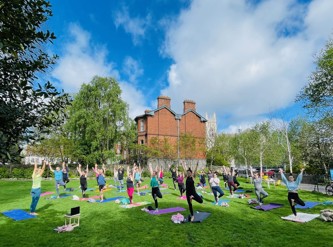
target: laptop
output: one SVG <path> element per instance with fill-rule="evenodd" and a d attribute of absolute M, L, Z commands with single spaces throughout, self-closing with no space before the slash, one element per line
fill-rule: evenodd
<path fill-rule="evenodd" d="M 80 214 L 80 207 L 78 206 L 79 207 L 75 207 L 71 208 L 70 213 L 65 215 L 67 216 L 71 216 Z"/>

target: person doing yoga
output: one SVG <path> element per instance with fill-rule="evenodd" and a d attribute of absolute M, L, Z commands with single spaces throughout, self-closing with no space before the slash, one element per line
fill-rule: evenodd
<path fill-rule="evenodd" d="M 296 218 L 297 214 L 296 209 L 295 210 L 295 205 L 298 204 L 302 206 L 305 206 L 305 204 L 299 197 L 298 192 L 299 186 L 302 180 L 304 168 L 302 168 L 300 174 L 298 175 L 296 180 L 294 180 L 294 178 L 291 173 L 288 177 L 288 181 L 284 174 L 283 169 L 280 168 L 279 170 L 280 172 L 282 181 L 284 182 L 288 190 L 288 200 L 293 213 L 295 216 Z"/>

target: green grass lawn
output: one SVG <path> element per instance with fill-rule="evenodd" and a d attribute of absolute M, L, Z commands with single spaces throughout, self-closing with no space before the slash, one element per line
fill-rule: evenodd
<path fill-rule="evenodd" d="M 48 200 L 42 196 L 37 207 L 38 217 L 34 219 L 15 221 L 0 214 L 0 246 L 92 246 L 224 246 L 331 246 L 332 240 L 332 223 L 323 222 L 318 218 L 304 224 L 286 221 L 279 217 L 292 214 L 287 199 L 286 188 L 282 186 L 274 188 L 266 189 L 269 195 L 265 202 L 284 203 L 284 207 L 265 212 L 252 209 L 246 199 L 230 199 L 230 207 L 220 207 L 212 204 L 213 196 L 208 194 L 204 194 L 204 204 L 193 202 L 194 210 L 210 212 L 211 216 L 201 223 L 175 224 L 171 221 L 172 214 L 154 216 L 141 211 L 141 207 L 129 209 L 124 209 L 114 202 L 104 203 L 90 203 L 83 201 L 73 201 L 71 197 L 53 200 Z M 31 199 L 30 195 L 31 181 L 0 181 L 0 212 L 15 209 L 29 210 Z M 64 214 L 68 212 L 70 208 L 79 205 L 81 208 L 81 224 L 71 232 L 57 234 L 53 229 L 64 224 Z M 185 215 L 189 214 L 186 200 L 178 200 L 178 190 L 168 189 L 169 194 L 164 195 L 163 199 L 159 199 L 159 209 L 181 206 L 187 209 L 181 214 Z M 300 197 L 305 201 L 317 201 L 321 202 L 333 199 L 325 195 L 303 191 L 300 191 Z M 332 206 L 319 205 L 311 209 L 299 210 L 297 212 L 317 213 L 326 208 L 333 208 Z M 54 191 L 54 181 L 42 181 L 42 191 Z M 106 197 L 127 196 L 126 192 L 118 193 L 113 189 L 105 193 Z M 76 189 L 72 194 L 80 195 L 78 180 L 73 180 L 67 185 Z M 134 201 L 153 201 L 150 195 L 140 196 L 134 195 Z M 252 185 L 244 182 L 240 185 L 246 189 L 253 189 Z M 88 181 L 89 187 L 96 186 L 96 180 L 92 179 Z M 172 187 L 171 179 L 165 181 Z M 91 191 L 90 196 L 99 194 Z M 250 193 L 251 198 L 255 198 L 254 193 Z M 225 198 L 230 193 L 225 191 Z M 145 179 L 146 185 L 149 179 Z"/>

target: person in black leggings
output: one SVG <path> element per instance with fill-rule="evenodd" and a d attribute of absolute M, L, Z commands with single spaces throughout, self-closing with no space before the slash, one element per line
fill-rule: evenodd
<path fill-rule="evenodd" d="M 177 173 L 175 168 L 171 168 L 171 165 L 169 165 L 169 171 L 171 172 L 172 182 L 173 180 L 174 189 L 176 190 L 177 177 Z M 178 170 L 178 167 L 177 168 Z"/>
<path fill-rule="evenodd" d="M 195 185 L 193 175 L 195 172 L 193 173 L 191 169 L 187 169 L 186 164 L 183 163 L 184 170 L 187 170 L 186 185 L 186 195 L 187 201 L 189 208 L 191 216 L 191 223 L 194 219 L 194 214 L 193 210 L 192 201 L 193 200 L 197 201 L 199 203 L 203 203 L 203 201 L 202 197 L 197 194 L 195 189 Z M 196 169 L 195 170 L 196 172 Z"/>
<path fill-rule="evenodd" d="M 162 195 L 159 188 L 159 183 L 157 178 L 158 172 L 153 170 L 151 163 L 149 163 L 149 169 L 151 174 L 151 178 L 150 185 L 152 189 L 152 196 L 154 200 L 155 204 L 155 212 L 158 212 L 158 202 L 157 197 L 160 198 L 162 198 Z"/>
<path fill-rule="evenodd" d="M 285 184 L 288 190 L 288 200 L 293 213 L 296 218 L 297 214 L 297 211 L 296 213 L 295 205 L 298 204 L 302 206 L 305 206 L 305 203 L 299 197 L 298 192 L 299 186 L 301 182 L 303 174 L 304 168 L 303 168 L 298 176 L 296 180 L 294 180 L 294 178 L 291 173 L 289 177 L 288 176 L 288 181 L 284 174 L 282 169 L 279 169 L 280 171 L 281 176 L 282 180 Z"/>

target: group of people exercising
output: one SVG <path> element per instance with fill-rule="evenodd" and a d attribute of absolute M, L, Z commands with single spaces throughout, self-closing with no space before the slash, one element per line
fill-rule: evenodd
<path fill-rule="evenodd" d="M 179 171 L 178 166 L 174 167 L 169 166 L 169 170 L 171 174 L 173 185 L 175 190 L 177 183 L 181 198 L 185 192 L 190 214 L 190 220 L 194 221 L 194 215 L 192 202 L 193 200 L 199 203 L 203 203 L 203 197 L 196 192 L 196 188 L 195 179 L 198 165 L 192 170 L 185 162 L 181 162 L 182 168 L 186 173 Z M 304 168 L 295 180 L 291 173 L 287 179 L 282 169 L 280 169 L 281 178 L 288 190 L 288 200 L 293 213 L 296 217 L 297 213 L 295 207 L 296 203 L 304 207 L 305 203 L 299 197 L 298 192 L 299 186 L 301 182 Z M 32 198 L 30 209 L 31 215 L 37 215 L 36 208 L 41 192 L 41 181 L 46 165 L 46 161 L 43 161 L 42 167 L 39 168 L 35 162 L 32 178 L 33 183 L 31 192 Z M 145 188 L 141 186 L 143 169 L 134 163 L 132 170 L 128 165 L 127 172 L 126 185 L 130 203 L 133 202 L 134 187 L 136 187 L 138 195 L 140 195 L 140 189 Z M 158 199 L 163 197 L 159 187 L 163 184 L 164 178 L 163 168 L 156 166 L 154 170 L 150 162 L 148 167 L 151 177 L 150 182 L 151 192 L 155 205 L 155 211 L 158 211 Z M 58 165 L 54 171 L 50 163 L 48 163 L 50 171 L 54 173 L 55 184 L 57 196 L 59 199 L 59 186 L 63 186 L 66 190 L 66 184 L 69 182 L 68 167 L 63 161 L 61 169 Z M 225 194 L 220 186 L 220 180 L 217 172 L 208 171 L 207 175 L 210 188 L 214 196 L 216 205 L 219 203 L 219 198 Z M 262 188 L 262 176 L 258 172 L 254 172 L 251 166 L 250 171 L 253 180 L 255 192 L 259 205 L 262 205 L 263 199 L 267 197 L 268 193 Z M 223 166 L 222 168 L 224 183 L 229 186 L 230 195 L 232 195 L 239 185 L 235 170 Z M 103 202 L 104 196 L 103 192 L 106 187 L 105 175 L 106 169 L 104 163 L 100 169 L 96 163 L 93 168 L 99 189 L 100 197 L 100 202 Z M 77 170 L 80 176 L 80 185 L 83 198 L 87 189 L 87 179 L 89 171 L 88 164 L 84 171 L 79 163 Z M 124 166 L 114 166 L 114 179 L 119 190 L 124 188 Z M 197 186 L 206 187 L 206 182 L 205 175 L 202 171 L 199 175 L 199 182 Z"/>

